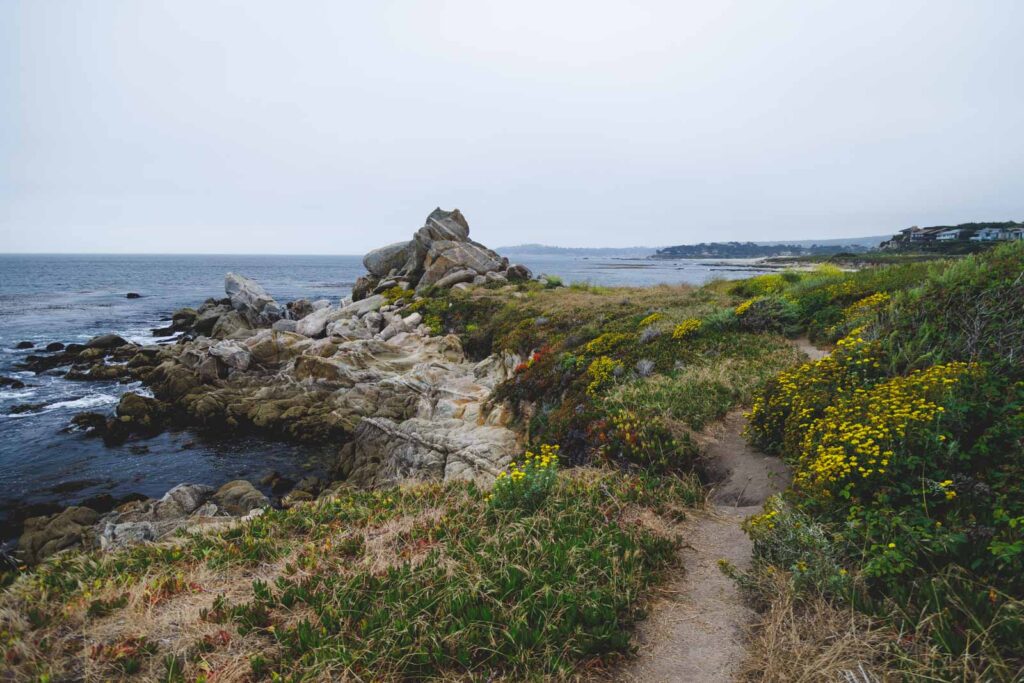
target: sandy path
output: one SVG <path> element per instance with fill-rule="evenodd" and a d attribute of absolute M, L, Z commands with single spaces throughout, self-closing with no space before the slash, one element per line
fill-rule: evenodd
<path fill-rule="evenodd" d="M 741 411 L 733 411 L 720 423 L 703 435 L 705 468 L 722 482 L 711 493 L 712 504 L 708 510 L 693 515 L 680 525 L 680 532 L 688 545 L 681 551 L 684 570 L 670 583 L 668 596 L 653 605 L 649 617 L 639 625 L 636 635 L 638 657 L 612 673 L 613 680 L 653 683 L 723 683 L 736 680 L 739 668 L 746 655 L 745 628 L 756 616 L 743 600 L 734 581 L 722 573 L 718 563 L 723 560 L 742 570 L 749 568 L 753 546 L 740 525 L 745 518 L 760 511 L 761 505 L 769 496 L 782 490 L 790 480 L 788 470 L 780 459 L 760 453 L 749 446 L 742 434 L 746 421 Z M 804 338 L 793 343 L 810 358 L 815 361 L 827 355 Z"/>

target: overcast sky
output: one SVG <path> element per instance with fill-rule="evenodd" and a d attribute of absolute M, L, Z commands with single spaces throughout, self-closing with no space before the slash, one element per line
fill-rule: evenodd
<path fill-rule="evenodd" d="M 1024 7 L 1019 0 L 777 2 L 540 0 L 232 2 L 212 0 L 3 0 L 0 4 L 0 251 L 276 253 L 356 253 L 409 236 L 435 206 L 462 208 L 477 239 L 492 246 L 532 242 L 572 246 L 666 245 L 703 241 L 838 237 L 886 233 L 912 224 L 1024 219 Z"/>

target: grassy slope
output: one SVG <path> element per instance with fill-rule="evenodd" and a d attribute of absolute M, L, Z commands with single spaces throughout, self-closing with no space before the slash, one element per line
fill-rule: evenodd
<path fill-rule="evenodd" d="M 821 338 L 842 341 L 833 357 L 779 377 L 758 394 L 751 419 L 751 437 L 763 448 L 783 454 L 795 468 L 795 486 L 750 525 L 761 569 L 745 579 L 767 608 L 767 623 L 751 666 L 752 679 L 785 680 L 866 666 L 873 674 L 896 680 L 1021 680 L 1024 676 L 1024 500 L 1019 486 L 1024 472 L 1024 373 L 1019 362 L 1024 349 L 1024 246 L 1017 243 L 954 262 L 875 269 L 832 284 L 784 283 L 767 296 L 785 300 Z M 855 290 L 862 303 L 852 305 L 844 290 Z"/>

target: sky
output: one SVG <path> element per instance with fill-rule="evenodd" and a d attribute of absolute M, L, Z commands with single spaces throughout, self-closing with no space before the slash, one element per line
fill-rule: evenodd
<path fill-rule="evenodd" d="M 434 206 L 462 209 L 477 240 L 492 246 L 539 243 L 567 246 L 660 246 L 704 241 L 806 239 L 885 234 L 907 226 L 1024 218 L 1024 3 L 1018 0 L 748 1 L 459 0 L 449 1 L 3 0 L 0 4 L 0 252 L 110 252 L 354 254 L 411 236 Z"/>

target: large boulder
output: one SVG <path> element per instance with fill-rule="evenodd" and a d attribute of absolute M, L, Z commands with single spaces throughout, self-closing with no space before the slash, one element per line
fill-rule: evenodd
<path fill-rule="evenodd" d="M 283 316 L 283 309 L 258 283 L 251 279 L 234 273 L 228 273 L 225 277 L 225 291 L 230 299 L 233 308 L 244 316 L 248 323 L 253 326 L 268 326 Z"/>
<path fill-rule="evenodd" d="M 415 249 L 414 241 L 409 241 L 395 243 L 372 250 L 363 257 L 363 265 L 371 274 L 379 278 L 387 275 L 393 270 L 401 269 L 407 262 Z"/>

